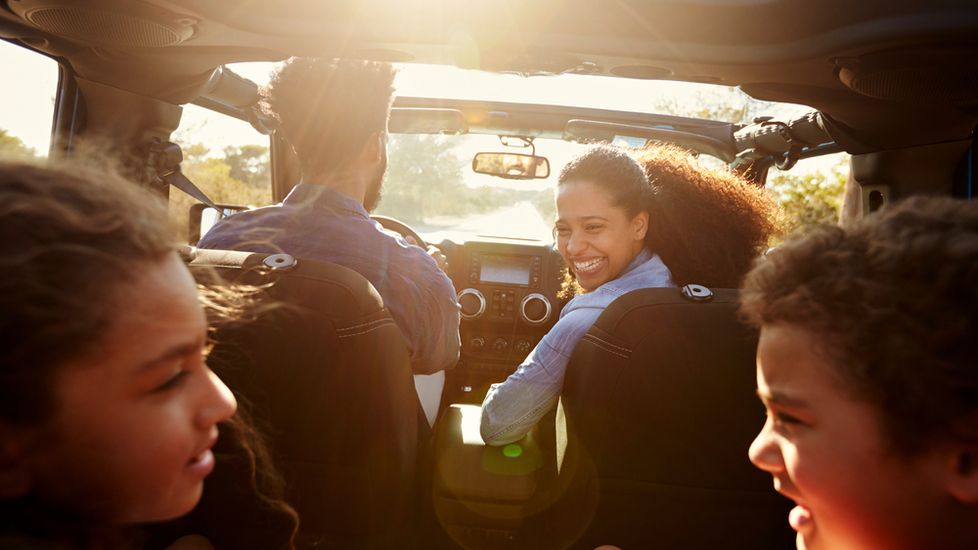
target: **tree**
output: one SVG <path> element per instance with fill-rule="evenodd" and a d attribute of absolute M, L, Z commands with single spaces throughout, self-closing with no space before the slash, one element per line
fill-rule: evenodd
<path fill-rule="evenodd" d="M 38 156 L 36 152 L 33 148 L 29 147 L 19 138 L 0 128 L 0 158 L 4 157 L 9 158 L 35 158 Z"/>
<path fill-rule="evenodd" d="M 224 148 L 224 160 L 230 167 L 230 176 L 234 179 L 252 186 L 263 187 L 271 187 L 269 148 L 265 145 L 249 144 L 238 147 L 231 146 Z"/>
<path fill-rule="evenodd" d="M 813 224 L 825 223 L 832 224 L 838 223 L 844 189 L 847 178 L 847 157 L 829 169 L 796 176 L 785 172 L 769 177 L 767 186 L 774 194 L 775 198 L 782 208 L 785 217 L 786 229 L 789 233 Z"/>
<path fill-rule="evenodd" d="M 410 223 L 422 222 L 427 216 L 457 214 L 457 207 L 466 205 L 459 203 L 459 186 L 464 187 L 459 159 L 444 137 L 414 134 L 392 135 L 389 145 L 389 162 L 383 187 L 383 197 L 378 211 Z"/>
<path fill-rule="evenodd" d="M 837 223 L 847 174 L 848 157 L 844 157 L 830 168 L 808 173 L 794 173 L 782 172 L 768 177 L 766 184 L 781 207 L 784 215 L 786 229 L 789 233 L 802 227 L 816 223 Z M 739 123 L 748 122 L 757 116 L 772 112 L 777 104 L 751 99 L 736 88 L 717 88 L 709 94 L 699 93 L 697 101 L 687 102 L 683 108 L 675 101 L 658 103 L 658 108 L 664 112 L 680 116 Z"/>
<path fill-rule="evenodd" d="M 681 104 L 675 100 L 664 100 L 656 103 L 655 111 L 685 117 L 713 120 L 734 123 L 740 123 L 744 121 L 752 109 L 751 102 L 745 94 L 736 88 L 716 87 L 708 92 L 704 91 L 699 92 L 694 95 L 695 99 Z"/>
<path fill-rule="evenodd" d="M 263 206 L 272 202 L 270 182 L 260 185 L 243 181 L 234 177 L 232 173 L 233 167 L 226 157 L 217 157 L 209 156 L 210 151 L 206 146 L 196 143 L 181 146 L 185 157 L 180 169 L 189 179 L 215 203 L 245 206 Z M 169 204 L 171 225 L 181 240 L 186 241 L 189 223 L 189 210 L 197 201 L 180 190 L 171 188 Z M 239 169 L 247 164 L 242 162 L 241 148 L 228 147 L 224 151 L 239 155 L 233 160 L 238 163 Z M 253 175 L 260 173 L 261 169 L 247 171 Z M 247 158 L 261 158 L 259 154 Z M 267 159 L 267 147 L 265 154 Z"/>

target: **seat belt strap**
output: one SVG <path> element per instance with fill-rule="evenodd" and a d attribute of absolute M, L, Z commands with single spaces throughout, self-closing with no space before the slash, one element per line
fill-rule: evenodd
<path fill-rule="evenodd" d="M 225 217 L 225 213 L 202 191 L 188 178 L 182 172 L 180 166 L 183 159 L 183 155 L 179 145 L 171 142 L 155 142 L 150 147 L 150 153 L 149 164 L 154 167 L 159 178 L 165 183 L 180 190 L 205 205 L 217 211 L 220 218 Z"/>
<path fill-rule="evenodd" d="M 170 185 L 180 190 L 207 206 L 217 211 L 220 217 L 224 218 L 224 212 L 202 191 L 178 169 L 166 174 L 161 174 L 163 181 Z"/>

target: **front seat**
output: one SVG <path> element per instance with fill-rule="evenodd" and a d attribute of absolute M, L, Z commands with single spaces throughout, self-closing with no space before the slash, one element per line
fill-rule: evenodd
<path fill-rule="evenodd" d="M 764 410 L 756 396 L 755 361 L 757 333 L 737 320 L 737 290 L 711 290 L 695 284 L 679 289 L 643 289 L 626 294 L 610 305 L 576 347 L 568 365 L 558 417 L 558 435 L 566 433 L 564 462 L 560 475 L 571 488 L 558 507 L 561 530 L 576 529 L 581 537 L 575 546 L 589 549 L 604 543 L 626 548 L 792 548 L 795 539 L 787 520 L 790 503 L 773 490 L 770 476 L 754 468 L 748 458 L 749 445 L 766 420 Z"/>
<path fill-rule="evenodd" d="M 277 465 L 286 479 L 286 498 L 300 515 L 299 547 L 341 548 L 400 548 L 411 523 L 421 413 L 413 381 L 406 344 L 374 287 L 358 273 L 339 265 L 295 258 L 285 254 L 276 255 L 198 249 L 189 267 L 200 280 L 215 272 L 228 282 L 263 286 L 256 319 L 219 328 L 215 336 L 216 345 L 207 362 L 250 411 L 271 448 Z"/>

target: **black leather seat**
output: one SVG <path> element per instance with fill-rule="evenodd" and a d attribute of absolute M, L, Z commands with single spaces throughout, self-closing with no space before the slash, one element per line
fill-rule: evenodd
<path fill-rule="evenodd" d="M 246 404 L 267 438 L 287 484 L 287 498 L 300 515 L 300 547 L 383 548 L 402 547 L 411 525 L 419 435 L 420 408 L 414 387 L 406 344 L 375 289 L 358 273 L 337 265 L 276 255 L 198 249 L 190 267 L 199 276 L 214 270 L 229 282 L 269 286 L 262 291 L 262 304 L 279 303 L 252 321 L 219 329 L 209 364 Z"/>
<path fill-rule="evenodd" d="M 738 322 L 736 290 L 715 290 L 706 302 L 683 298 L 679 289 L 644 289 L 626 294 L 610 305 L 574 350 L 568 367 L 558 419 L 558 435 L 564 420 L 568 439 L 560 478 L 571 486 L 555 510 L 560 519 L 551 523 L 564 532 L 576 529 L 582 533 L 575 546 L 589 549 L 601 544 L 614 544 L 624 548 L 792 548 L 795 537 L 786 520 L 791 503 L 773 491 L 771 477 L 751 466 L 747 448 L 764 423 L 765 413 L 756 396 L 755 361 L 757 333 Z"/>

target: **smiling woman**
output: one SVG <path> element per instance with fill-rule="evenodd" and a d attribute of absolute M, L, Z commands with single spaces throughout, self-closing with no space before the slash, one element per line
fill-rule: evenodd
<path fill-rule="evenodd" d="M 565 166 L 560 174 L 555 231 L 558 250 L 568 268 L 568 274 L 586 292 L 570 300 L 560 313 L 560 319 L 505 382 L 491 386 L 483 402 L 481 428 L 482 437 L 489 445 L 504 445 L 520 439 L 555 405 L 562 387 L 565 371 L 571 352 L 586 332 L 609 304 L 624 293 L 640 288 L 674 287 L 670 271 L 658 256 L 646 248 L 644 242 L 648 228 L 649 212 L 642 206 L 650 188 L 642 167 L 626 150 L 610 146 L 592 147 Z"/>
<path fill-rule="evenodd" d="M 495 445 L 510 443 L 524 436 L 557 402 L 571 352 L 609 304 L 623 294 L 642 288 L 664 288 L 694 283 L 723 287 L 735 287 L 776 228 L 774 204 L 759 190 L 726 170 L 709 170 L 693 162 L 684 150 L 667 146 L 653 146 L 638 152 L 638 161 L 627 150 L 611 146 L 593 147 L 565 166 L 559 177 L 555 231 L 557 246 L 567 268 L 567 289 L 581 291 L 562 310 L 559 321 L 506 381 L 492 386 L 484 399 L 481 431 L 486 442 Z"/>

